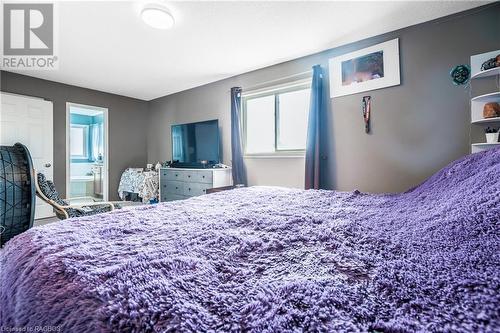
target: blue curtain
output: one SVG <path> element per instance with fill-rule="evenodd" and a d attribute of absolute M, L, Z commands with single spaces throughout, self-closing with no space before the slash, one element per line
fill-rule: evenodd
<path fill-rule="evenodd" d="M 90 160 L 95 161 L 97 161 L 99 152 L 99 129 L 98 124 L 93 124 L 91 125 L 90 126 L 90 140 L 91 144 L 90 155 Z"/>
<path fill-rule="evenodd" d="M 323 91 L 323 77 L 322 70 L 320 65 L 313 66 L 313 71 L 310 106 L 308 123 L 305 162 L 305 189 L 319 189 L 320 183 L 320 122 L 321 116 L 324 112 Z"/>
<path fill-rule="evenodd" d="M 241 134 L 241 87 L 233 87 L 231 90 L 231 141 L 232 163 L 232 170 L 233 184 L 235 185 L 242 184 L 247 185 L 247 176 L 243 158 Z"/>
<path fill-rule="evenodd" d="M 104 148 L 103 127 L 103 123 L 97 123 L 90 125 L 90 132 L 91 130 L 90 137 L 91 146 L 90 153 L 90 160 L 94 161 L 98 161 L 103 158 Z"/>

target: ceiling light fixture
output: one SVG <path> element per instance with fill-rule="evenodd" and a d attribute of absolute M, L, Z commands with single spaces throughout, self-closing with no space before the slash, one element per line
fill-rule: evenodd
<path fill-rule="evenodd" d="M 144 22 L 148 25 L 154 28 L 159 29 L 169 29 L 173 27 L 175 22 L 173 17 L 169 10 L 161 5 L 157 4 L 148 4 L 142 9 L 141 13 L 141 17 Z"/>

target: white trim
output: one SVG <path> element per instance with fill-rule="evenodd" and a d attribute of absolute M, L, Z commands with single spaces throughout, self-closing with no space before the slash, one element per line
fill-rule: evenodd
<path fill-rule="evenodd" d="M 80 104 L 78 103 L 66 102 L 66 161 L 66 197 L 69 198 L 70 192 L 70 166 L 71 162 L 70 149 L 70 109 L 72 106 L 75 107 L 85 108 L 103 112 L 104 120 L 103 126 L 104 130 L 104 153 L 103 174 L 104 178 L 103 183 L 103 201 L 109 201 L 109 112 L 108 108 L 88 105 Z"/>
<path fill-rule="evenodd" d="M 304 72 L 294 74 L 263 82 L 261 82 L 249 87 L 243 88 L 243 90 L 247 90 L 250 92 L 256 90 L 262 89 L 267 87 L 271 87 L 282 84 L 285 84 L 303 79 L 310 79 L 312 78 L 313 70 L 309 70 Z"/>
<path fill-rule="evenodd" d="M 290 88 L 300 87 L 302 86 L 306 87 L 310 87 L 312 82 L 312 77 L 308 77 L 308 78 L 285 83 L 263 88 L 246 91 L 244 89 L 242 92 L 242 98 L 246 98 L 258 95 L 270 94 L 277 91 L 284 90 Z"/>
<path fill-rule="evenodd" d="M 1 91 L 1 94 L 10 95 L 10 96 L 26 98 L 36 100 L 40 100 L 49 102 L 53 103 L 53 101 L 45 98 L 41 97 L 26 95 L 25 95 L 14 93 L 9 92 Z M 1 97 L 0 99 L 1 101 Z"/>
<path fill-rule="evenodd" d="M 242 93 L 242 101 L 241 105 L 242 117 L 241 121 L 243 158 L 255 159 L 260 158 L 267 158 L 265 159 L 273 158 L 277 159 L 284 158 L 303 158 L 305 155 L 305 149 L 278 150 L 275 146 L 276 150 L 271 152 L 247 153 L 246 151 L 247 139 L 246 116 L 246 101 L 267 96 L 271 96 L 282 93 L 311 89 L 312 85 L 312 76 L 310 77 L 265 88 L 251 91 L 246 93 Z M 275 141 L 278 134 L 276 124 L 275 125 Z"/>
<path fill-rule="evenodd" d="M 288 153 L 281 153 L 257 154 L 248 154 L 243 156 L 244 159 L 301 159 L 305 158 L 305 152 L 295 153 L 297 154 L 286 152 Z"/>

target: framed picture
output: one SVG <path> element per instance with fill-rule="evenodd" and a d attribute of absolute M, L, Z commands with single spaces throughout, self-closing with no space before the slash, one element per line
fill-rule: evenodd
<path fill-rule="evenodd" d="M 401 84 L 400 83 L 399 52 L 399 39 L 394 39 L 389 41 L 343 55 L 329 59 L 330 93 L 330 97 L 337 97 L 372 90 L 384 88 Z"/>

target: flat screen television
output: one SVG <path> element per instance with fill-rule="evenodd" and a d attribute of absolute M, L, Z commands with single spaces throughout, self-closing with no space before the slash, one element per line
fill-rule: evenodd
<path fill-rule="evenodd" d="M 198 168 L 211 167 L 216 164 L 220 163 L 219 148 L 219 131 L 218 120 L 210 120 L 208 121 L 176 125 L 172 125 L 171 129 L 172 149 L 172 155 L 173 167 L 187 167 Z"/>

